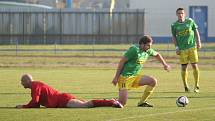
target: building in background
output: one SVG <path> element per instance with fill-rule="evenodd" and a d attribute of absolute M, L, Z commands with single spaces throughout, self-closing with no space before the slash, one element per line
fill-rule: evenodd
<path fill-rule="evenodd" d="M 18 2 L 25 3 L 27 1 L 25 0 L 0 0 L 0 2 Z"/>
<path fill-rule="evenodd" d="M 1 8 L 20 8 L 18 7 L 22 8 L 22 5 L 27 6 L 25 7 L 30 6 L 28 7 L 33 6 L 46 6 L 52 8 L 66 8 L 66 1 L 68 0 L 0 0 L 0 4 Z M 16 5 L 18 6 L 15 6 Z"/>
<path fill-rule="evenodd" d="M 111 2 L 113 2 L 113 0 L 73 0 L 73 8 L 82 8 L 87 9 L 85 8 L 89 9 L 93 9 L 100 8 L 98 9 L 105 8 L 109 9 L 111 5 Z M 129 8 L 129 0 L 114 0 L 115 4 L 115 8 L 122 9 Z"/>
<path fill-rule="evenodd" d="M 145 34 L 149 34 L 153 36 L 157 41 L 171 41 L 171 34 L 170 27 L 171 23 L 172 23 L 177 20 L 177 17 L 175 12 L 178 7 L 184 7 L 187 13 L 187 16 L 193 18 L 197 23 L 199 27 L 200 35 L 202 40 L 210 42 L 211 41 L 215 41 L 215 23 L 212 21 L 215 21 L 215 0 L 197 0 L 193 1 L 171 0 L 11 0 L 9 1 L 18 2 L 23 2 L 32 4 L 36 4 L 50 6 L 54 8 L 65 9 L 63 8 L 82 9 L 110 9 L 110 7 L 113 7 L 113 9 L 144 9 L 146 13 L 145 20 Z M 5 5 L 0 4 L 1 7 Z M 114 1 L 114 6 L 112 6 Z M 1 3 L 2 0 L 0 0 Z"/>
<path fill-rule="evenodd" d="M 190 1 L 184 0 L 130 0 L 130 9 L 145 9 L 146 13 L 146 24 L 145 22 L 146 28 L 145 27 L 146 34 L 152 35 L 155 39 L 156 40 L 160 41 L 164 41 L 168 40 L 171 41 L 171 32 L 170 28 L 171 24 L 172 23 L 177 20 L 176 11 L 177 7 L 181 7 L 185 8 L 188 17 L 192 17 L 197 23 L 199 27 L 200 34 L 202 41 L 213 42 L 211 41 L 215 42 L 215 22 L 214 24 L 215 18 L 215 9 L 214 4 L 215 6 L 215 0 L 188 0 Z"/>
<path fill-rule="evenodd" d="M 20 9 L 24 8 L 31 9 L 42 9 L 40 8 L 45 9 L 52 9 L 52 7 L 44 5 L 38 4 L 27 3 L 23 2 L 25 3 L 21 2 L 10 2 L 0 1 L 0 9 L 9 9 L 13 8 L 14 9 Z"/>
<path fill-rule="evenodd" d="M 129 8 L 129 0 L 0 0 L 0 2 L 2 1 L 11 2 L 26 3 L 33 4 L 37 4 L 49 6 L 55 8 L 62 8 L 60 9 L 67 8 L 84 9 L 107 9 L 105 8 L 109 9 L 111 5 L 111 2 L 115 1 L 115 8 L 122 9 Z"/>
<path fill-rule="evenodd" d="M 67 8 L 66 7 L 66 0 L 56 0 L 55 3 L 55 7 L 59 9 Z"/>

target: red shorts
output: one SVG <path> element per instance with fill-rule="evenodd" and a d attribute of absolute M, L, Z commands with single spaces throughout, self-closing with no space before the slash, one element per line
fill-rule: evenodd
<path fill-rule="evenodd" d="M 66 106 L 69 100 L 70 101 L 72 99 L 76 99 L 76 97 L 70 94 L 66 93 L 62 93 L 58 95 L 58 108 L 66 108 Z"/>

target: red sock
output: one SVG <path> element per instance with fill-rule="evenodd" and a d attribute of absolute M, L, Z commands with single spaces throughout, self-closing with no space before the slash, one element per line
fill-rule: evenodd
<path fill-rule="evenodd" d="M 93 106 L 96 107 L 112 107 L 114 105 L 114 101 L 112 100 L 107 100 L 103 99 L 105 100 L 92 100 Z"/>

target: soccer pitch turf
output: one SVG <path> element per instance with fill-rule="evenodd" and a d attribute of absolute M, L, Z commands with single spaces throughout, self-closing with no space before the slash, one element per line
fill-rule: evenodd
<path fill-rule="evenodd" d="M 0 81 L 0 121 L 143 121 L 187 121 L 215 121 L 215 91 L 214 84 L 215 86 L 214 76 L 215 70 L 212 68 L 200 68 L 201 73 L 200 78 L 200 93 L 197 94 L 193 92 L 189 93 L 184 93 L 179 68 L 173 68 L 171 72 L 165 72 L 162 67 L 158 68 L 153 67 L 144 69 L 144 74 L 153 76 L 158 79 L 158 84 L 152 96 L 148 101 L 155 106 L 152 108 L 141 108 L 136 106 L 139 99 L 143 92 L 144 87 L 136 90 L 129 91 L 129 97 L 128 102 L 125 108 L 121 109 L 106 107 L 82 109 L 81 108 L 75 109 L 64 108 L 62 109 L 47 109 L 43 108 L 37 109 L 15 109 L 14 107 L 18 104 L 26 104 L 30 99 L 30 89 L 24 89 L 20 84 L 20 76 L 24 73 L 31 73 L 35 80 L 41 80 L 46 83 L 62 92 L 66 92 L 71 93 L 82 99 L 91 100 L 89 99 L 107 98 L 109 99 L 118 97 L 118 92 L 116 87 L 112 86 L 111 82 L 115 72 L 115 67 L 106 68 L 96 67 L 92 68 L 76 67 L 65 68 L 54 67 L 45 67 L 41 68 L 33 67 L 12 67 L 8 68 L 4 67 L 0 69 L 1 76 Z M 190 102 L 187 107 L 177 107 L 175 103 L 177 96 L 186 95 Z M 192 90 L 194 84 L 191 67 L 189 69 L 189 83 Z M 151 65 L 148 61 L 147 64 Z"/>

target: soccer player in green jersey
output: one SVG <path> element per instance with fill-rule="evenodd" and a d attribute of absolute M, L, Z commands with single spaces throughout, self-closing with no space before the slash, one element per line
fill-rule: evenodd
<path fill-rule="evenodd" d="M 131 46 L 124 54 L 119 63 L 118 66 L 114 79 L 113 78 L 112 82 L 115 86 L 118 82 L 119 92 L 119 102 L 124 105 L 126 104 L 128 97 L 128 90 L 134 88 L 136 88 L 142 86 L 147 85 L 143 95 L 138 103 L 139 108 L 140 107 L 152 107 L 154 106 L 146 102 L 148 98 L 152 93 L 157 83 L 157 79 L 153 77 L 145 75 L 143 75 L 140 73 L 142 69 L 142 65 L 149 57 L 153 56 L 163 64 L 165 70 L 169 70 L 171 68 L 170 67 L 165 61 L 161 55 L 153 49 L 151 47 L 153 41 L 151 37 L 149 36 L 144 36 L 139 40 L 139 44 Z"/>
<path fill-rule="evenodd" d="M 185 18 L 186 14 L 185 15 L 185 11 L 183 8 L 179 8 L 176 10 L 176 14 L 178 18 L 178 20 L 171 25 L 172 37 L 172 39 L 176 47 L 176 54 L 180 56 L 181 72 L 181 74 L 185 90 L 185 92 L 190 92 L 189 86 L 187 82 L 188 74 L 187 67 L 189 62 L 190 63 L 191 63 L 193 69 L 193 73 L 195 81 L 195 83 L 194 92 L 198 93 L 199 91 L 199 70 L 197 62 L 198 62 L 198 56 L 197 49 L 201 49 L 201 45 L 200 36 L 198 31 L 198 27 L 192 18 Z"/>

